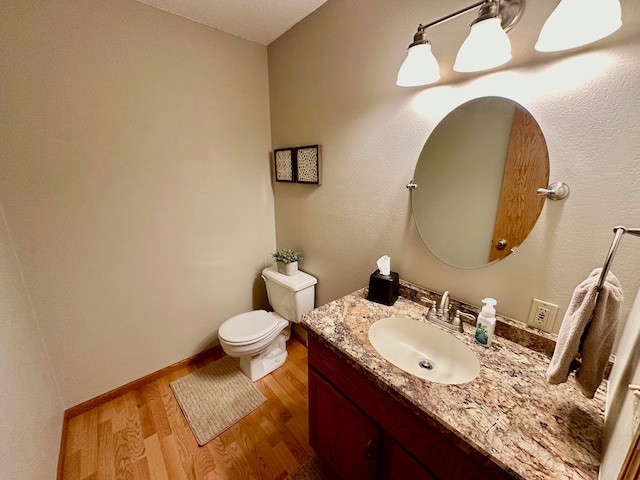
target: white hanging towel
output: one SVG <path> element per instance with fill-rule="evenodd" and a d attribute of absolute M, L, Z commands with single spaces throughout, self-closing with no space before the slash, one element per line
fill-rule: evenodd
<path fill-rule="evenodd" d="M 573 367 L 577 365 L 576 381 L 583 395 L 592 399 L 603 378 L 615 338 L 620 309 L 624 298 L 620 283 L 613 273 L 609 272 L 601 290 L 597 293 L 597 286 L 602 269 L 597 267 L 585 280 L 576 287 L 565 315 L 559 333 L 554 352 L 547 371 L 547 382 L 554 385 L 566 382 Z"/>

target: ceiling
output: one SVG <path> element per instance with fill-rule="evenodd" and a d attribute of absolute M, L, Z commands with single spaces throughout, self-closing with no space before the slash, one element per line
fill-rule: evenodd
<path fill-rule="evenodd" d="M 206 25 L 233 35 L 264 45 L 268 45 L 305 17 L 323 4 L 328 0 L 137 0 L 143 3 Z"/>

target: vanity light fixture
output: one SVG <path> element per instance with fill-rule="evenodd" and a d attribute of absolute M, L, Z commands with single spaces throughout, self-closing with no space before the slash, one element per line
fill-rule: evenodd
<path fill-rule="evenodd" d="M 503 65 L 511 59 L 511 46 L 507 33 L 520 19 L 524 10 L 525 0 L 482 0 L 425 25 L 419 25 L 413 41 L 408 48 L 407 56 L 398 73 L 396 84 L 403 87 L 421 86 L 437 82 L 440 78 L 439 65 L 431 49 L 426 30 L 474 9 L 478 9 L 478 17 L 471 23 L 469 35 L 459 49 L 453 69 L 459 72 L 474 72 L 486 70 Z M 540 52 L 551 52 L 575 48 L 601 39 L 615 32 L 622 25 L 620 0 L 560 0 L 559 4 L 544 24 L 535 47 Z"/>
<path fill-rule="evenodd" d="M 478 18 L 472 22 L 469 35 L 461 47 L 456 58 L 454 70 L 462 72 L 472 72 L 484 70 L 496 67 L 505 63 L 511 59 L 511 45 L 506 33 L 517 23 L 523 12 L 525 0 L 482 0 L 425 25 L 420 24 L 414 37 L 414 41 L 408 48 L 407 56 L 398 73 L 396 85 L 406 87 L 425 85 L 438 81 L 440 77 L 439 66 L 431 51 L 431 46 L 426 34 L 427 29 L 456 17 L 479 7 Z"/>
<path fill-rule="evenodd" d="M 601 39 L 617 31 L 622 24 L 621 15 L 621 6 L 619 0 L 562 0 L 546 21 L 540 33 L 535 49 L 542 52 L 552 52 L 570 49 L 585 45 Z"/>
<path fill-rule="evenodd" d="M 491 1 L 482 5 L 480 9 L 478 18 L 471 23 L 469 35 L 458 51 L 453 69 L 458 72 L 475 72 L 490 69 L 504 64 L 511 59 L 511 43 L 501 23 L 502 17 L 498 10 L 500 2 Z"/>
<path fill-rule="evenodd" d="M 430 42 L 427 40 L 425 31 L 426 27 L 420 25 L 417 32 L 414 36 L 414 41 L 409 47 L 407 53 L 407 57 L 401 66 L 398 74 L 396 84 L 403 87 L 419 86 L 437 82 L 440 78 L 439 65 L 435 57 L 432 52 Z"/>

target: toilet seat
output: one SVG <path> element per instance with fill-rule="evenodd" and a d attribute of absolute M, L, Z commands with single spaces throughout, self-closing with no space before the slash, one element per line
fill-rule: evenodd
<path fill-rule="evenodd" d="M 279 333 L 282 329 L 288 325 L 288 321 L 279 316 L 274 312 L 268 312 L 264 310 L 256 310 L 237 315 L 228 319 L 220 326 L 218 334 L 220 340 L 230 346 L 240 347 L 259 343 L 274 336 Z"/>

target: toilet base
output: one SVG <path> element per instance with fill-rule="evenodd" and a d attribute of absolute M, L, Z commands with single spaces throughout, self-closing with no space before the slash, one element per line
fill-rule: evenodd
<path fill-rule="evenodd" d="M 239 360 L 240 368 L 244 374 L 253 381 L 257 380 L 272 372 L 284 364 L 288 355 L 286 348 L 286 335 L 281 334 L 277 338 L 265 351 L 258 355 L 252 356 L 242 356 Z"/>

